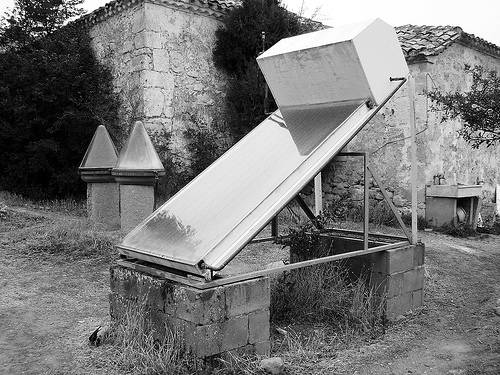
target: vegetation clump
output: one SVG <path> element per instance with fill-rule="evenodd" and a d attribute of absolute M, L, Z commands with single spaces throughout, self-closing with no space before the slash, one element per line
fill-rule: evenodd
<path fill-rule="evenodd" d="M 489 147 L 497 144 L 500 140 L 500 77 L 496 70 L 488 70 L 481 66 L 476 66 L 472 67 L 466 64 L 464 70 L 472 76 L 472 84 L 469 91 L 464 93 L 459 91 L 447 93 L 442 93 L 438 89 L 428 93 L 429 97 L 436 102 L 439 108 L 444 110 L 443 121 L 450 119 L 461 118 L 464 122 L 463 127 L 459 130 L 459 134 L 474 148 L 478 148 L 482 145 Z"/>
<path fill-rule="evenodd" d="M 256 59 L 261 52 L 273 45 L 283 38 L 292 36 L 315 30 L 323 26 L 321 24 L 305 19 L 285 9 L 282 5 L 280 0 L 243 0 L 240 6 L 231 12 L 224 21 L 224 25 L 219 28 L 216 33 L 216 46 L 214 52 L 214 58 L 215 64 L 229 75 L 230 81 L 226 98 L 227 103 L 226 108 L 228 124 L 234 138 L 238 140 L 263 120 L 268 112 L 276 109 L 272 96 L 269 92 L 269 102 L 265 104 L 266 86 L 264 79 L 257 66 Z"/>
<path fill-rule="evenodd" d="M 102 124 L 106 126 L 114 138 L 121 138 L 117 122 L 118 100 L 112 85 L 112 77 L 110 71 L 96 60 L 87 31 L 75 24 L 63 25 L 69 18 L 81 14 L 81 0 L 16 0 L 14 10 L 1 21 L 0 28 L 0 130 L 3 134 L 0 138 L 0 188 L 22 194 L 31 198 L 40 199 L 84 196 L 85 184 L 81 182 L 77 172 L 79 164 L 97 126 Z"/>
<path fill-rule="evenodd" d="M 330 262 L 317 266 L 303 268 L 284 273 L 273 280 L 271 290 L 271 320 L 275 322 L 291 321 L 308 322 L 325 322 L 339 332 L 348 332 L 373 333 L 382 327 L 384 313 L 383 308 L 383 299 L 378 296 L 376 290 L 369 285 L 369 277 L 362 273 L 358 275 L 352 273 L 346 262 Z M 319 231 L 314 230 L 310 225 L 306 224 L 297 228 L 290 228 L 288 237 L 285 242 L 285 246 L 290 246 L 291 261 L 295 262 L 332 255 L 327 239 L 323 239 Z"/>

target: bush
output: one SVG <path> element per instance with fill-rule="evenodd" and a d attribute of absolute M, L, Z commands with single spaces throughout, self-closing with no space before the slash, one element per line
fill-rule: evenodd
<path fill-rule="evenodd" d="M 473 236 L 477 236 L 477 233 L 470 224 L 466 223 L 459 223 L 456 227 L 453 223 L 443 225 L 437 230 L 445 234 L 455 237 L 464 238 Z"/>
<path fill-rule="evenodd" d="M 194 118 L 193 122 L 195 126 L 188 128 L 184 131 L 184 136 L 187 142 L 187 148 L 191 156 L 190 161 L 191 179 L 195 177 L 202 172 L 226 151 L 229 147 L 228 141 L 224 136 L 224 131 L 215 127 L 209 125 L 198 118 Z"/>
<path fill-rule="evenodd" d="M 283 38 L 318 29 L 323 25 L 312 22 L 307 22 L 297 15 L 287 11 L 281 4 L 280 0 L 243 0 L 241 6 L 232 11 L 224 21 L 224 25 L 219 28 L 216 33 L 216 46 L 214 50 L 214 61 L 216 65 L 227 73 L 231 78 L 227 94 L 227 107 L 228 125 L 235 139 L 238 140 L 264 119 L 266 110 L 275 110 L 275 105 L 271 95 L 267 107 L 264 102 L 265 92 L 265 83 L 255 60 L 262 50 L 262 31 L 266 36 L 264 48 L 268 48 Z"/>
<path fill-rule="evenodd" d="M 0 138 L 0 188 L 12 191 L 37 199 L 74 196 L 84 196 L 85 185 L 78 176 L 77 169 L 86 149 L 97 126 L 104 123 L 115 139 L 120 138 L 117 121 L 118 100 L 113 90 L 110 71 L 98 63 L 91 48 L 90 38 L 86 32 L 74 26 L 69 26 L 20 47 L 4 48 L 0 54 L 0 130 L 3 134 Z"/>

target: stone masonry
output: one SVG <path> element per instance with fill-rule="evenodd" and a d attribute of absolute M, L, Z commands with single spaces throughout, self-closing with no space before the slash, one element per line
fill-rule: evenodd
<path fill-rule="evenodd" d="M 269 326 L 270 284 L 269 278 L 260 278 L 203 290 L 195 288 L 119 266 L 112 266 L 110 272 L 110 315 L 113 320 L 122 319 L 129 307 L 144 307 L 158 336 L 164 335 L 166 327 L 179 332 L 188 351 L 200 358 L 208 357 L 235 350 L 264 355 L 270 355 Z"/>
<path fill-rule="evenodd" d="M 148 185 L 134 185 L 124 184 L 120 186 L 120 211 L 121 229 L 124 231 L 130 231 L 146 218 L 154 211 L 155 195 L 154 186 Z"/>
<path fill-rule="evenodd" d="M 386 319 L 393 320 L 406 312 L 423 305 L 424 287 L 424 265 L 425 249 L 423 243 L 402 248 L 389 250 L 379 253 L 372 254 L 372 274 L 371 278 L 373 286 L 377 287 L 378 293 L 386 298 Z"/>
<path fill-rule="evenodd" d="M 185 148 L 184 131 L 201 123 L 209 125 L 223 123 L 226 89 L 228 77 L 214 66 L 212 55 L 216 29 L 222 25 L 221 20 L 234 6 L 233 2 L 218 0 L 197 1 L 179 0 L 118 0 L 83 18 L 89 27 L 94 49 L 99 60 L 112 69 L 115 87 L 122 100 L 120 118 L 126 131 L 134 120 L 142 120 L 157 144 L 162 142 L 164 130 L 171 135 L 168 147 L 183 160 L 188 157 Z M 431 28 L 408 25 L 396 28 L 412 73 L 416 80 L 416 116 L 419 177 L 418 196 L 420 214 L 425 207 L 425 185 L 430 183 L 436 174 L 444 174 L 448 183 L 483 184 L 483 210 L 487 210 L 494 197 L 495 186 L 500 183 L 500 147 L 472 149 L 457 133 L 463 123 L 459 120 L 442 122 L 442 113 L 434 108 L 426 92 L 435 89 L 443 91 L 468 90 L 472 80 L 464 71 L 464 65 L 481 65 L 489 69 L 500 70 L 500 48 L 451 27 Z M 404 86 L 353 140 L 346 151 L 369 151 L 372 165 L 393 197 L 394 204 L 402 210 L 410 205 L 410 148 L 408 118 L 408 94 Z M 361 174 L 346 172 L 342 168 L 333 175 L 324 175 L 323 182 L 326 202 L 347 192 L 356 197 L 360 189 Z M 407 49 L 414 49 L 418 38 L 421 47 L 433 46 L 434 50 L 425 52 L 423 58 L 415 59 Z M 381 196 L 374 186 L 371 196 L 375 198 Z M 436 41 L 424 37 L 434 34 L 438 36 Z"/>
<path fill-rule="evenodd" d="M 95 183 L 89 182 L 87 185 L 87 211 L 89 214 L 89 219 L 94 223 L 98 223 L 106 225 L 110 229 L 116 229 L 120 228 L 119 196 L 119 187 L 117 183 L 113 182 L 104 182 Z"/>
<path fill-rule="evenodd" d="M 215 31 L 223 24 L 219 21 L 225 12 L 220 9 L 211 9 L 204 4 L 197 5 L 192 2 L 176 1 L 155 2 L 147 0 L 127 0 L 111 9 L 98 22 L 91 21 L 90 33 L 94 49 L 99 60 L 112 69 L 115 87 L 121 98 L 122 104 L 120 119 L 126 131 L 130 128 L 133 121 L 141 120 L 156 143 L 160 144 L 165 138 L 165 132 L 170 134 L 170 149 L 178 154 L 185 155 L 183 132 L 188 128 L 205 124 L 209 126 L 221 120 L 224 104 L 227 79 L 226 75 L 215 67 L 212 57 L 212 53 L 215 43 Z M 97 10 L 98 16 L 105 11 Z"/>

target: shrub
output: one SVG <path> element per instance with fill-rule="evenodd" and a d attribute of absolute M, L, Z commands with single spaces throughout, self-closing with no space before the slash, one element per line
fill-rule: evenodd
<path fill-rule="evenodd" d="M 3 134 L 0 138 L 0 188 L 12 191 L 37 199 L 74 196 L 84 196 L 85 186 L 77 174 L 78 166 L 97 126 L 104 123 L 115 139 L 120 137 L 117 121 L 118 100 L 113 90 L 111 72 L 97 62 L 91 47 L 90 38 L 86 31 L 73 25 L 54 31 L 56 25 L 43 33 L 36 33 L 29 38 L 30 29 L 23 30 L 22 40 L 17 40 L 8 32 L 12 24 L 4 24 L 1 30 L 3 39 L 0 48 L 0 130 Z M 25 24 L 18 22 L 16 31 Z M 50 12 L 42 16 L 50 17 Z M 10 35 L 10 40 L 3 40 Z"/>
<path fill-rule="evenodd" d="M 453 223 L 443 225 L 437 230 L 445 234 L 455 237 L 464 238 L 477 235 L 477 233 L 469 223 L 460 223 L 455 226 Z"/>
<path fill-rule="evenodd" d="M 323 25 L 312 22 L 307 22 L 297 15 L 287 11 L 281 4 L 280 0 L 243 0 L 241 5 L 229 14 L 224 21 L 224 25 L 219 28 L 216 33 L 216 46 L 214 50 L 214 59 L 216 66 L 225 71 L 231 78 L 227 94 L 227 108 L 228 124 L 236 141 L 243 136 L 264 119 L 266 110 L 272 110 L 276 107 L 270 93 L 270 99 L 267 108 L 264 102 L 265 92 L 265 82 L 259 70 L 255 60 L 263 47 L 262 32 L 266 33 L 265 48 L 268 48 L 283 38 L 318 29 Z"/>
<path fill-rule="evenodd" d="M 190 154 L 190 159 L 191 179 L 195 177 L 209 166 L 229 148 L 228 139 L 224 137 L 224 130 L 210 125 L 198 118 L 193 118 L 194 126 L 188 128 L 183 132 L 187 143 L 187 148 Z"/>
<path fill-rule="evenodd" d="M 428 224 L 424 216 L 421 215 L 417 215 L 417 228 L 420 230 L 424 230 L 428 225 Z M 411 227 L 412 221 L 412 216 L 411 212 L 405 212 L 401 214 L 401 216 L 403 223 L 409 227 Z"/>

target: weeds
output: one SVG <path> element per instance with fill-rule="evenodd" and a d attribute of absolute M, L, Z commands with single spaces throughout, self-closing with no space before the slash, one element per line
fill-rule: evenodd
<path fill-rule="evenodd" d="M 275 322 L 291 321 L 300 322 L 327 322 L 338 331 L 343 333 L 362 332 L 370 332 L 378 327 L 383 317 L 383 303 L 373 289 L 369 287 L 366 277 L 360 277 L 351 281 L 348 269 L 343 263 L 328 263 L 319 267 L 301 269 L 284 274 L 273 280 L 271 291 L 271 320 Z"/>
<path fill-rule="evenodd" d="M 153 325 L 144 305 L 135 304 L 128 304 L 121 318 L 113 322 L 107 332 L 103 334 L 102 342 L 105 356 L 100 360 L 112 362 L 113 366 L 122 373 L 131 374 L 188 374 L 189 360 L 185 355 L 183 343 L 178 333 L 167 326 L 162 327 L 161 334 Z"/>
<path fill-rule="evenodd" d="M 444 225 L 437 229 L 439 231 L 445 234 L 455 237 L 464 238 L 473 236 L 477 236 L 478 234 L 474 228 L 468 223 L 460 223 L 455 226 L 452 222 Z"/>
<path fill-rule="evenodd" d="M 46 255 L 63 256 L 67 259 L 73 260 L 85 258 L 96 258 L 109 261 L 115 257 L 114 244 L 117 242 L 119 234 L 110 234 L 106 232 L 102 232 L 91 226 L 88 222 L 84 221 L 75 220 L 68 222 L 58 222 L 51 225 L 33 231 L 34 233 L 28 240 L 26 248 L 30 255 Z"/>
<path fill-rule="evenodd" d="M 64 212 L 79 216 L 86 216 L 86 204 L 84 200 L 78 200 L 70 198 L 64 199 L 38 200 L 34 200 L 26 198 L 21 195 L 5 191 L 0 191 L 0 202 L 3 202 L 9 206 L 25 206 L 37 209 L 59 212 Z"/>

